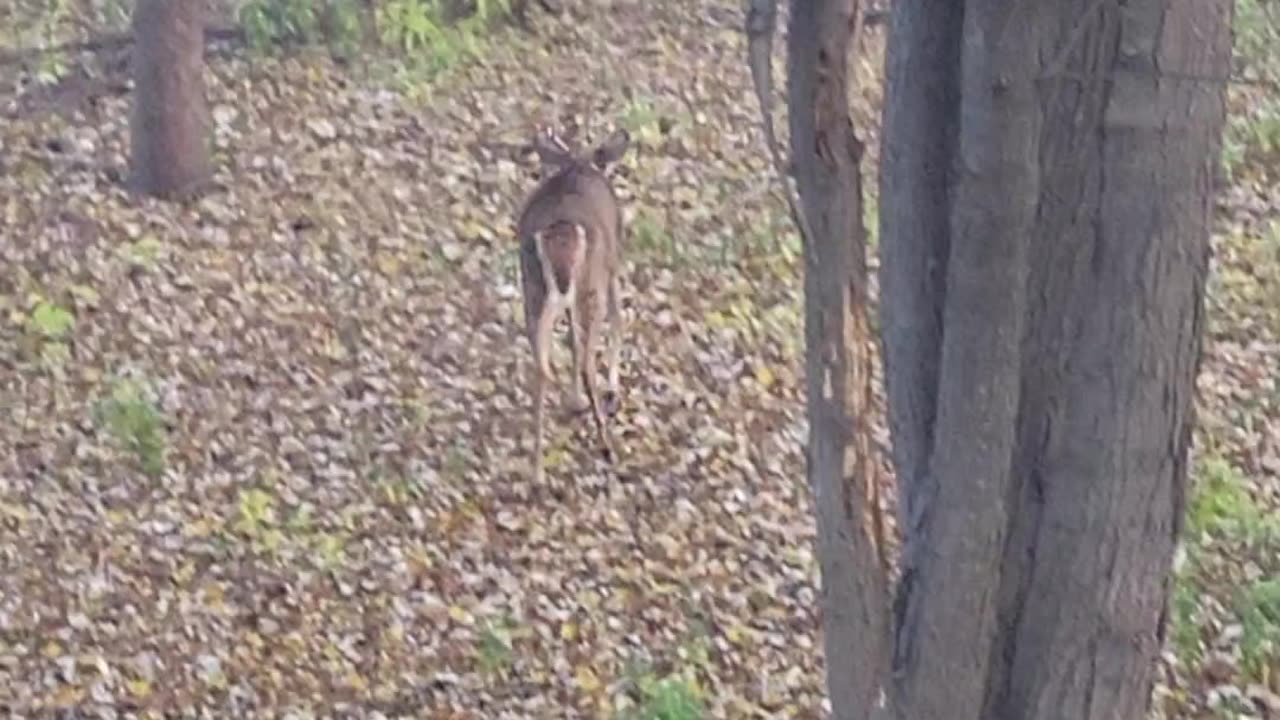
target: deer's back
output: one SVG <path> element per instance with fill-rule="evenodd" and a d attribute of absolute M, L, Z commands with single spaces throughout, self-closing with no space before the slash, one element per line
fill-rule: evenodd
<path fill-rule="evenodd" d="M 581 224 L 586 227 L 590 241 L 594 244 L 606 243 L 612 253 L 620 220 L 620 212 L 615 193 L 606 178 L 601 174 L 570 167 L 547 178 L 532 194 L 522 210 L 517 226 L 517 232 L 523 244 L 533 243 L 533 235 L 553 223 L 562 220 Z"/>

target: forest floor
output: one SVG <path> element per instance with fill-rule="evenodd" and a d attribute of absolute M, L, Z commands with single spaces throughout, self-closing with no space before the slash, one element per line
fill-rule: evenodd
<path fill-rule="evenodd" d="M 799 249 L 766 159 L 747 70 L 738 1 L 573 3 L 563 20 L 540 17 L 537 36 L 502 30 L 486 42 L 483 57 L 409 89 L 382 65 L 339 66 L 319 51 L 272 58 L 237 51 L 210 56 L 218 188 L 189 205 L 135 200 L 119 185 L 127 166 L 128 97 L 118 85 L 52 91 L 37 84 L 0 88 L 0 339 L 0 472 L 0 706 L 23 715 L 68 708 L 228 713 L 405 714 L 435 718 L 618 717 L 625 706 L 700 696 L 707 717 L 825 718 L 812 512 L 804 477 Z M 1280 649 L 1249 650 L 1258 633 L 1244 592 L 1276 574 L 1280 481 L 1280 179 L 1244 168 L 1222 195 L 1199 406 L 1196 497 L 1157 707 L 1163 717 L 1254 715 L 1280 691 Z M 575 125 L 591 140 L 627 126 L 637 143 L 617 174 L 629 224 L 620 466 L 604 465 L 584 419 L 552 412 L 547 485 L 530 484 L 529 348 L 523 335 L 512 218 L 536 174 L 517 153 L 539 120 Z M 856 122 L 875 148 L 882 38 L 875 30 L 857 67 Z"/>

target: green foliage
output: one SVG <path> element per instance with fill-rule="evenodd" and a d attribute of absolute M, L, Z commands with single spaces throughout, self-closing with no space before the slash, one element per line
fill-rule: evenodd
<path fill-rule="evenodd" d="M 397 53 L 412 72 L 432 74 L 445 70 L 467 59 L 481 57 L 484 48 L 483 37 L 491 25 L 510 16 L 510 0 L 479 0 L 466 4 L 456 0 L 379 0 L 372 2 L 357 0 L 241 0 L 236 13 L 251 46 L 262 51 L 278 45 L 287 47 L 325 43 L 342 54 L 351 55 L 363 40 L 366 19 L 372 24 L 373 38 L 382 48 Z"/>
<path fill-rule="evenodd" d="M 255 549 L 276 552 L 286 543 L 285 529 L 297 531 L 298 523 L 308 523 L 306 518 L 291 517 L 292 524 L 287 523 L 283 525 L 279 522 L 276 507 L 276 498 L 268 491 L 258 488 L 250 488 L 240 492 L 238 497 L 237 518 L 232 527 L 234 531 L 251 540 Z M 317 564 L 326 569 L 329 563 L 323 559 Z M 317 551 L 323 551 L 318 545 Z"/>
<path fill-rule="evenodd" d="M 635 704 L 622 709 L 616 716 L 616 720 L 701 720 L 704 712 L 703 692 L 696 678 L 697 671 L 710 669 L 710 647 L 702 623 L 694 617 L 690 635 L 675 651 L 680 662 L 671 672 L 661 675 L 655 673 L 651 664 L 641 660 L 630 660 L 625 675 Z"/>
<path fill-rule="evenodd" d="M 1224 458 L 1210 456 L 1198 464 L 1195 481 L 1196 485 L 1187 515 L 1188 530 L 1195 536 L 1206 535 L 1214 538 L 1239 541 L 1251 544 L 1280 542 L 1280 520 L 1264 510 L 1248 493 L 1244 476 Z"/>
<path fill-rule="evenodd" d="M 638 684 L 642 700 L 640 705 L 625 712 L 620 717 L 625 720 L 700 720 L 703 716 L 703 707 L 700 697 L 700 690 L 694 680 L 672 675 L 657 680 L 650 676 L 641 678 Z"/>
<path fill-rule="evenodd" d="M 1226 336 L 1245 341 L 1250 340 L 1260 326 L 1280 335 L 1280 219 L 1249 228 L 1238 229 L 1219 235 L 1215 247 L 1216 258 L 1214 271 L 1210 274 L 1206 301 L 1210 306 L 1208 330 L 1211 336 Z"/>
<path fill-rule="evenodd" d="M 127 28 L 130 22 L 133 4 L 133 0 L 100 0 L 96 5 L 96 10 L 102 24 L 108 27 L 119 28 Z"/>
<path fill-rule="evenodd" d="M 1225 458 L 1209 456 L 1198 461 L 1194 473 L 1194 487 L 1187 515 L 1186 561 L 1175 575 L 1171 603 L 1171 638 L 1179 656 L 1184 663 L 1193 664 L 1203 660 L 1204 594 L 1222 582 L 1220 563 L 1210 562 L 1220 556 L 1222 543 L 1249 547 L 1248 555 L 1266 558 L 1280 558 L 1280 521 L 1249 494 L 1246 477 Z M 1235 602 L 1234 612 L 1243 628 L 1240 642 L 1241 670 L 1258 680 L 1280 657 L 1280 580 L 1275 579 L 1275 567 L 1262 567 L 1264 579 L 1247 588 Z"/>
<path fill-rule="evenodd" d="M 1229 178 L 1237 175 L 1241 168 L 1254 163 L 1263 166 L 1280 159 L 1280 99 L 1272 87 L 1280 81 L 1280 7 L 1272 0 L 1236 0 L 1234 28 L 1234 63 L 1243 77 L 1263 83 L 1259 88 L 1234 87 L 1230 90 L 1232 109 L 1223 138 L 1223 167 Z"/>
<path fill-rule="evenodd" d="M 655 147 L 661 142 L 660 114 L 655 103 L 652 98 L 645 96 L 637 96 L 628 101 L 619 118 L 619 125 L 625 129 L 631 134 L 634 143 L 639 146 Z"/>
<path fill-rule="evenodd" d="M 1260 73 L 1273 73 L 1280 69 L 1280 48 L 1275 43 L 1280 40 L 1280 9 L 1273 0 L 1236 0 L 1234 28 L 1235 44 L 1234 50 L 1241 65 L 1247 70 L 1253 70 Z"/>
<path fill-rule="evenodd" d="M 126 379 L 118 379 L 112 384 L 109 394 L 98 402 L 94 410 L 94 418 L 97 424 L 102 427 L 125 449 L 137 458 L 143 471 L 150 476 L 158 476 L 163 472 L 166 441 L 163 417 L 159 410 L 146 396 L 140 383 Z"/>
<path fill-rule="evenodd" d="M 387 504 L 396 507 L 405 506 L 422 499 L 427 496 L 427 489 L 421 480 L 411 476 L 396 476 L 384 477 L 379 484 L 382 490 L 384 499 Z"/>
<path fill-rule="evenodd" d="M 1264 161 L 1280 157 L 1280 99 L 1268 97 L 1258 101 L 1255 105 L 1244 112 L 1229 116 L 1223 140 L 1223 164 L 1228 176 L 1235 177 L 1241 167 L 1256 159 Z"/>
<path fill-rule="evenodd" d="M 703 713 L 702 691 L 692 673 L 674 672 L 659 678 L 648 665 L 639 665 L 632 668 L 628 674 L 637 703 L 621 710 L 616 716 L 616 720 L 701 720 Z"/>
<path fill-rule="evenodd" d="M 344 558 L 346 539 L 344 535 L 325 532 L 318 532 L 310 536 L 317 566 L 323 570 L 330 570 L 340 565 Z"/>
<path fill-rule="evenodd" d="M 488 675 L 499 675 L 505 673 L 512 665 L 514 656 L 511 638 L 511 627 L 507 621 L 492 623 L 487 623 L 480 630 L 476 651 L 476 657 L 482 672 Z"/>
<path fill-rule="evenodd" d="M 134 242 L 120 246 L 119 252 L 122 257 L 132 264 L 148 270 L 153 269 L 165 250 L 164 244 L 155 235 L 147 235 Z"/>
<path fill-rule="evenodd" d="M 75 319 L 71 312 L 55 304 L 41 300 L 36 305 L 27 321 L 27 325 L 30 330 L 50 340 L 59 340 L 66 336 L 74 327 Z"/>
<path fill-rule="evenodd" d="M 459 441 L 449 447 L 445 453 L 442 464 L 441 471 L 446 477 L 455 478 L 462 478 L 470 468 L 469 455 L 466 445 Z"/>
<path fill-rule="evenodd" d="M 1197 663 L 1203 658 L 1203 650 L 1201 645 L 1200 618 L 1201 613 L 1200 590 L 1196 575 L 1197 566 L 1193 558 L 1188 562 L 1188 566 L 1175 575 L 1171 603 L 1171 623 L 1170 634 L 1178 655 L 1185 663 Z"/>
<path fill-rule="evenodd" d="M 266 491 L 256 488 L 240 491 L 238 502 L 238 519 L 235 525 L 237 531 L 251 537 L 259 535 L 263 529 L 274 523 L 275 514 L 274 509 L 274 497 Z"/>
<path fill-rule="evenodd" d="M 510 0 L 478 0 L 468 12 L 455 0 L 386 0 L 376 11 L 379 38 L 385 47 L 402 52 L 417 72 L 430 76 L 448 69 L 464 61 L 482 57 L 484 50 L 484 36 L 493 23 L 510 15 Z"/>
<path fill-rule="evenodd" d="M 453 49 L 444 31 L 436 3 L 429 0 L 390 0 L 378 9 L 378 25 L 382 42 L 388 46 L 397 47 L 410 54 L 423 48 L 432 47 L 441 55 Z"/>
<path fill-rule="evenodd" d="M 250 45 L 258 49 L 265 49 L 276 44 L 287 46 L 312 44 L 323 41 L 337 48 L 346 48 L 354 45 L 358 39 L 360 28 L 359 20 L 360 8 L 357 0 L 243 0 L 238 9 L 237 15 Z"/>
<path fill-rule="evenodd" d="M 61 40 L 60 29 L 71 17 L 71 9 L 69 0 L 52 0 L 49 4 L 47 12 L 41 16 L 36 32 L 42 45 L 47 47 L 57 45 Z M 38 55 L 35 71 L 37 81 L 46 84 L 56 83 L 65 76 L 69 68 L 67 52 L 48 52 Z"/>
<path fill-rule="evenodd" d="M 648 213 L 640 212 L 634 219 L 629 227 L 630 244 L 639 255 L 652 262 L 662 259 L 673 260 L 675 256 L 675 247 L 673 238 L 658 220 Z"/>
<path fill-rule="evenodd" d="M 1280 663 L 1280 579 L 1270 579 L 1256 583 L 1245 592 L 1240 600 L 1238 609 L 1242 622 L 1241 655 L 1242 669 L 1255 679 L 1261 679 L 1269 665 Z"/>
<path fill-rule="evenodd" d="M 49 371 L 58 372 L 71 356 L 70 348 L 64 341 L 75 327 L 75 316 L 69 310 L 36 295 L 29 300 L 35 304 L 28 316 L 18 315 L 28 333 L 37 339 L 36 345 L 41 365 Z"/>

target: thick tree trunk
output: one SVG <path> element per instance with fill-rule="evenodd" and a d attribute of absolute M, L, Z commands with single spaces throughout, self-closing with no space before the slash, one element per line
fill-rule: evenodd
<path fill-rule="evenodd" d="M 196 190 L 211 176 L 208 113 L 203 76 L 203 30 L 204 0 L 137 0 L 133 16 L 135 93 L 131 126 L 132 145 L 131 170 L 133 187 L 140 192 L 161 197 L 183 196 Z"/>
<path fill-rule="evenodd" d="M 884 341 L 896 469 L 901 480 L 905 546 L 895 622 L 894 712 L 899 718 L 1012 719 L 1140 718 L 1149 701 L 1153 664 L 1161 645 L 1168 572 L 1181 518 L 1211 207 L 1211 184 L 1223 119 L 1222 84 L 1186 78 L 1225 77 L 1229 68 L 1229 0 L 1126 3 L 971 0 L 963 3 L 894 3 L 882 175 Z"/>
<path fill-rule="evenodd" d="M 805 220 L 807 391 L 810 426 L 808 469 L 817 507 L 828 681 L 836 717 L 969 720 L 1127 719 L 1141 717 L 1149 703 L 1153 663 L 1161 647 L 1170 560 L 1181 522 L 1212 203 L 1212 180 L 1224 117 L 1222 83 L 1229 68 L 1230 0 L 1139 0 L 1117 5 L 1088 0 L 967 0 L 957 3 L 894 2 L 882 171 L 884 330 L 894 461 L 902 486 L 904 549 L 894 617 L 888 620 L 867 491 L 873 481 L 863 423 L 867 408 L 866 303 L 858 170 L 861 149 L 848 122 L 845 63 L 856 0 L 794 2 L 789 47 L 789 99 L 792 149 Z"/>
<path fill-rule="evenodd" d="M 1176 0 L 1099 6 L 1096 17 L 1086 18 L 1091 0 L 1047 6 L 1042 17 L 1057 66 L 1044 64 L 1041 103 L 1046 121 L 1039 150 L 1044 177 L 1032 256 L 1031 330 L 1025 341 L 1016 499 L 1001 591 L 1002 640 L 988 700 L 992 718 L 1141 718 L 1149 700 L 1155 658 L 1161 649 L 1168 574 L 1182 515 L 1212 205 L 1211 185 L 1224 115 L 1221 85 L 1177 79 L 1177 74 L 1225 78 L 1230 68 L 1230 0 Z M 1084 23 L 1073 48 L 1068 45 L 1078 23 Z"/>
<path fill-rule="evenodd" d="M 819 0 L 793 4 L 789 36 L 789 104 L 790 137 L 801 207 L 812 237 L 805 237 L 805 294 L 807 401 L 809 425 L 807 472 L 816 503 L 823 591 L 824 639 L 830 691 L 837 718 L 866 718 L 876 712 L 888 665 L 887 602 L 878 513 L 872 499 L 874 465 L 870 455 L 870 381 L 872 340 L 868 324 L 866 258 L 859 168 L 864 147 L 854 134 L 848 110 L 847 57 L 857 20 L 857 0 Z"/>

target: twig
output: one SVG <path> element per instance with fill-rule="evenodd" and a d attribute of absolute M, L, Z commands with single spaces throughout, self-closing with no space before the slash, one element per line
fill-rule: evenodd
<path fill-rule="evenodd" d="M 760 107 L 763 132 L 777 174 L 792 215 L 805 243 L 811 242 L 814 238 L 811 228 L 789 181 L 785 163 L 775 133 L 769 99 L 772 95 L 772 46 L 776 23 L 777 9 L 775 0 L 749 0 L 746 16 L 745 28 L 748 38 L 748 62 L 752 76 L 754 88 Z"/>

